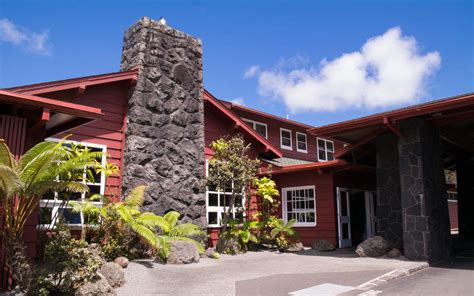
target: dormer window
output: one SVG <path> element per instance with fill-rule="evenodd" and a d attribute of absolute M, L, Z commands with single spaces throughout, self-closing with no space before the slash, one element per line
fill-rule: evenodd
<path fill-rule="evenodd" d="M 248 124 L 251 127 L 259 134 L 265 138 L 267 138 L 267 124 L 243 118 L 242 120 Z"/>
<path fill-rule="evenodd" d="M 297 151 L 300 152 L 307 153 L 307 135 L 303 133 L 297 132 L 296 131 L 297 147 Z"/>
<path fill-rule="evenodd" d="M 318 160 L 321 161 L 327 161 L 334 160 L 334 155 L 333 157 L 334 151 L 334 142 L 329 140 L 318 138 L 317 141 L 317 148 Z"/>
<path fill-rule="evenodd" d="M 284 149 L 288 150 L 292 150 L 292 131 L 287 129 L 281 128 L 280 129 L 280 138 L 281 148 Z"/>

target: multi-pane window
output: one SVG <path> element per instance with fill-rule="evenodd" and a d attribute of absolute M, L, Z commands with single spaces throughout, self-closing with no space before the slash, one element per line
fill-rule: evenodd
<path fill-rule="evenodd" d="M 334 160 L 334 155 L 333 157 L 334 151 L 334 145 L 333 141 L 332 141 L 319 138 L 317 140 L 317 146 L 318 160 L 321 161 L 327 161 Z"/>
<path fill-rule="evenodd" d="M 282 192 L 283 200 L 283 217 L 286 222 L 292 219 L 298 220 L 295 226 L 315 226 L 316 224 L 315 186 L 302 186 L 300 187 L 283 188 Z"/>
<path fill-rule="evenodd" d="M 50 228 L 54 226 L 59 216 L 62 216 L 71 228 L 81 228 L 84 224 L 84 217 L 83 213 L 73 213 L 69 205 L 69 201 L 84 201 L 94 194 L 104 195 L 105 191 L 105 177 L 104 173 L 97 174 L 92 171 L 92 176 L 88 176 L 86 168 L 84 168 L 84 180 L 88 180 L 85 183 L 90 189 L 88 193 L 66 193 L 50 192 L 40 200 L 40 224 L 39 222 L 41 228 Z M 92 152 L 103 152 L 102 158 L 97 160 L 104 166 L 106 161 L 106 146 L 102 145 L 82 142 L 67 141 L 63 145 L 80 144 L 84 148 Z M 98 205 L 102 205 L 102 200 L 96 200 L 91 203 Z M 60 140 L 51 138 L 47 141 L 58 141 Z"/>
<path fill-rule="evenodd" d="M 296 133 L 297 147 L 297 151 L 307 153 L 307 135 L 303 133 L 297 132 Z"/>
<path fill-rule="evenodd" d="M 229 213 L 229 206 L 231 202 L 233 184 L 229 184 L 225 186 L 224 190 L 217 190 L 216 186 L 208 186 L 206 189 L 206 215 L 209 227 L 220 227 L 225 213 Z M 245 195 L 244 193 L 236 195 L 235 202 L 231 211 L 232 215 L 232 218 L 239 220 L 245 218 Z M 209 164 L 207 160 L 206 163 L 206 174 L 207 176 Z"/>
<path fill-rule="evenodd" d="M 292 150 L 292 134 L 291 130 L 280 128 L 280 138 L 281 148 L 283 149 Z"/>
<path fill-rule="evenodd" d="M 245 122 L 251 127 L 259 134 L 265 138 L 267 138 L 267 124 L 247 119 L 243 119 L 244 123 Z"/>

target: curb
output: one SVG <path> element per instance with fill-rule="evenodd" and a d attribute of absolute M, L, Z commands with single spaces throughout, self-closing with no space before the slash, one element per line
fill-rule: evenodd
<path fill-rule="evenodd" d="M 369 290 L 379 286 L 393 280 L 401 278 L 406 277 L 421 270 L 423 270 L 429 267 L 429 263 L 421 263 L 416 266 L 411 268 L 405 269 L 396 269 L 374 279 L 360 285 L 355 288 L 365 290 Z M 365 295 L 363 293 L 358 295 Z"/>

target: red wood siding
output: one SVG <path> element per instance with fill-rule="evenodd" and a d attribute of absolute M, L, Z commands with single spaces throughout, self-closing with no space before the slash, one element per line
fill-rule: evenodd
<path fill-rule="evenodd" d="M 253 113 L 238 109 L 232 109 L 239 117 L 267 124 L 267 129 L 268 141 L 273 145 L 282 151 L 284 157 L 287 157 L 312 161 L 317 161 L 317 145 L 316 141 L 317 137 L 311 134 L 308 134 L 305 127 L 293 124 L 283 121 L 279 121 L 273 118 L 264 117 Z M 280 128 L 288 129 L 292 131 L 292 150 L 282 149 L 280 143 Z M 296 131 L 307 135 L 307 153 L 297 152 Z M 335 142 L 335 151 L 344 145 L 339 142 Z"/>
<path fill-rule="evenodd" d="M 126 124 L 126 115 L 129 85 L 123 82 L 87 87 L 84 94 L 72 101 L 76 103 L 101 108 L 105 115 L 103 119 L 92 122 L 72 130 L 70 140 L 99 144 L 107 146 L 107 162 L 116 164 L 122 170 L 124 142 L 124 136 Z M 117 176 L 110 176 L 106 181 L 106 195 L 111 196 L 120 196 L 121 174 Z M 53 137 L 60 138 L 70 133 L 61 133 Z"/>
<path fill-rule="evenodd" d="M 313 171 L 309 171 L 305 172 L 302 172 L 272 176 L 276 183 L 281 195 L 282 193 L 282 188 L 302 186 L 315 186 L 316 194 L 316 226 L 312 227 L 295 227 L 303 244 L 309 246 L 316 239 L 325 239 L 336 245 L 337 236 L 336 221 L 336 206 L 335 201 L 333 176 L 326 174 L 320 175 Z M 280 215 L 282 215 L 282 211 L 280 208 Z"/>
<path fill-rule="evenodd" d="M 451 230 L 458 229 L 458 205 L 457 201 L 448 201 L 448 206 L 450 222 L 450 226 Z"/>

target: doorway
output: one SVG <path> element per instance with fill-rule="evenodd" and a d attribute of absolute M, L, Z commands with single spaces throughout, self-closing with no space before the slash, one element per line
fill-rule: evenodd
<path fill-rule="evenodd" d="M 364 240 L 375 235 L 376 231 L 375 218 L 376 200 L 374 192 L 368 191 L 344 188 L 337 187 L 337 207 L 338 227 L 339 247 L 343 248 L 355 246 Z"/>

